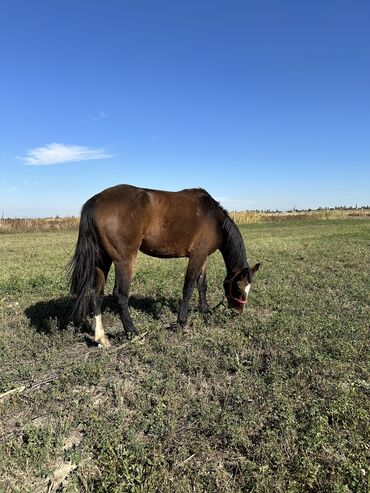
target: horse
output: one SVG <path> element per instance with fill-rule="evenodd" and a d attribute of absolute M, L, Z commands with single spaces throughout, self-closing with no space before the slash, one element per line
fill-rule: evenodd
<path fill-rule="evenodd" d="M 252 283 L 252 279 L 260 264 L 249 267 L 244 243 L 240 231 L 225 209 L 201 187 L 174 192 L 141 188 L 129 185 L 117 185 L 94 195 L 82 206 L 78 238 L 74 255 L 70 263 L 70 291 L 75 300 L 74 314 L 79 318 L 86 318 L 92 307 L 95 318 L 95 342 L 104 348 L 110 345 L 102 324 L 101 308 L 104 292 L 104 287 L 111 264 L 115 265 L 116 279 L 113 293 L 117 301 L 118 311 L 124 330 L 129 337 L 139 333 L 130 316 L 128 308 L 129 290 L 133 275 L 135 261 L 139 251 L 151 256 L 163 258 L 176 258 L 185 257 L 189 259 L 184 281 L 182 301 L 175 326 L 182 328 L 186 326 L 191 296 L 196 283 L 199 291 L 199 309 L 203 314 L 209 311 L 206 296 L 207 287 L 206 266 L 207 257 L 219 249 L 223 257 L 227 273 L 223 285 L 229 308 L 239 314 L 243 312 Z"/>

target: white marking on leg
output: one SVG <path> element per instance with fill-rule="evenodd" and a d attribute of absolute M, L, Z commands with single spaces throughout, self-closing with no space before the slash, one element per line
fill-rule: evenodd
<path fill-rule="evenodd" d="M 109 341 L 105 334 L 102 321 L 102 316 L 100 312 L 99 314 L 95 315 L 95 341 L 100 345 L 104 347 L 109 347 L 110 345 Z"/>
<path fill-rule="evenodd" d="M 104 337 L 105 334 L 102 322 L 102 316 L 99 312 L 99 314 L 95 316 L 95 339 L 96 341 L 103 337 Z"/>
<path fill-rule="evenodd" d="M 247 299 L 251 286 L 251 284 L 249 284 L 245 287 L 245 291 L 246 297 Z"/>

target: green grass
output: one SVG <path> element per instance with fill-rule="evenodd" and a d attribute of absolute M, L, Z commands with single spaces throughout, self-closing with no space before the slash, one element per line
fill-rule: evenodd
<path fill-rule="evenodd" d="M 370 223 L 368 219 L 255 224 L 241 227 L 251 262 L 262 261 L 245 314 L 237 318 L 221 307 L 205 318 L 195 311 L 190 314 L 190 329 L 171 333 L 164 327 L 176 319 L 186 260 L 159 260 L 140 255 L 132 288 L 131 315 L 144 335 L 128 343 L 122 336 L 119 319 L 113 303 L 108 298 L 103 318 L 113 346 L 106 352 L 88 344 L 84 328 L 72 325 L 64 266 L 72 254 L 76 239 L 74 231 L 0 234 L 0 395 L 19 386 L 21 390 L 0 398 L 0 492 L 66 491 L 71 492 L 341 492 L 364 492 L 368 490 L 369 436 L 368 268 L 369 264 Z M 209 259 L 209 302 L 213 307 L 221 300 L 224 268 L 220 254 Z M 113 279 L 109 279 L 107 293 L 111 292 Z M 192 305 L 198 305 L 195 293 Z"/>

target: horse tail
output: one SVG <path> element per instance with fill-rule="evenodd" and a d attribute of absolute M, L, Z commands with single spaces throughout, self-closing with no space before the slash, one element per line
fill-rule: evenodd
<path fill-rule="evenodd" d="M 95 197 L 91 197 L 84 205 L 82 209 L 81 214 L 78 239 L 74 255 L 71 260 L 69 266 L 70 291 L 75 300 L 73 315 L 80 319 L 85 319 L 91 308 L 94 297 L 95 272 L 95 268 L 102 255 L 102 250 L 99 239 L 99 235 L 95 221 Z"/>

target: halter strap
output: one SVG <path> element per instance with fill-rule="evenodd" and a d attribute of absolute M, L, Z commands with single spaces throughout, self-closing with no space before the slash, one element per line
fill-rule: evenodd
<path fill-rule="evenodd" d="M 236 298 L 232 296 L 232 284 L 234 280 L 242 271 L 237 271 L 232 278 L 228 280 L 225 280 L 224 283 L 229 283 L 229 294 L 227 295 L 226 296 L 227 299 L 230 299 L 242 305 L 244 305 L 247 303 L 247 299 L 243 300 L 239 298 Z"/>
<path fill-rule="evenodd" d="M 247 303 L 247 299 L 245 300 L 241 300 L 243 299 L 236 298 L 230 295 L 227 295 L 226 298 L 229 299 L 230 299 L 242 305 L 248 304 Z"/>

